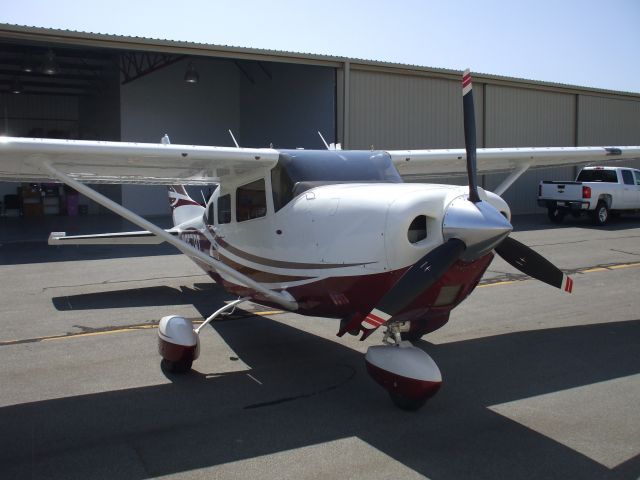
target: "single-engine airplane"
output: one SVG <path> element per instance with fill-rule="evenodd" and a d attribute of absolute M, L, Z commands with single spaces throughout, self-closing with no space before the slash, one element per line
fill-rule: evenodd
<path fill-rule="evenodd" d="M 500 195 L 530 167 L 555 166 L 602 160 L 640 157 L 640 147 L 476 148 L 472 84 L 468 69 L 462 79 L 465 141 L 466 150 L 344 151 L 334 148 L 320 151 L 173 145 L 166 137 L 158 144 L 0 137 L 0 179 L 19 181 L 60 181 L 144 229 L 136 232 L 73 236 L 53 232 L 49 244 L 131 244 L 168 242 L 189 257 L 225 289 L 240 298 L 218 309 L 195 330 L 189 319 L 170 315 L 161 319 L 158 331 L 160 353 L 166 366 L 177 372 L 188 371 L 199 354 L 199 335 L 204 326 L 239 303 L 248 300 L 302 314 L 342 319 L 338 335 L 348 333 L 365 337 L 384 326 L 384 345 L 370 347 L 365 356 L 368 372 L 386 390 L 399 408 L 415 410 L 439 390 L 442 380 L 440 370 L 428 354 L 410 343 L 446 324 L 452 310 L 472 292 L 496 253 L 520 271 L 570 294 L 574 281 L 530 248 L 511 238 L 510 209 Z M 168 184 L 174 227 L 166 231 L 97 192 L 86 183 Z M 403 183 L 399 173 L 440 175 L 466 172 L 469 186 Z M 477 172 L 512 171 L 493 194 L 477 186 Z M 219 185 L 204 206 L 189 197 L 185 185 Z"/>

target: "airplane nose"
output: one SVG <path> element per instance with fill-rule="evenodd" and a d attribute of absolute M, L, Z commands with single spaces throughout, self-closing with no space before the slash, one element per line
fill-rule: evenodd
<path fill-rule="evenodd" d="M 462 240 L 467 247 L 461 258 L 468 261 L 476 259 L 484 255 L 490 251 L 509 235 L 513 228 L 509 221 L 492 205 L 485 201 L 474 203 L 463 197 L 459 197 L 451 202 L 446 211 L 443 221 L 443 234 L 445 241 L 454 238 Z"/>

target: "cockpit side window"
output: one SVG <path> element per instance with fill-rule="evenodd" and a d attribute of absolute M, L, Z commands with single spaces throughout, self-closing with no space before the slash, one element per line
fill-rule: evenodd
<path fill-rule="evenodd" d="M 219 197 L 217 201 L 217 214 L 218 224 L 223 224 L 230 223 L 231 219 L 231 194 L 226 194 Z"/>
<path fill-rule="evenodd" d="M 209 225 L 214 225 L 215 223 L 214 215 L 215 209 L 215 203 L 213 199 L 209 199 L 205 216 L 206 223 Z"/>
<path fill-rule="evenodd" d="M 266 216 L 267 207 L 266 202 L 266 190 L 264 178 L 258 180 L 237 188 L 236 195 L 236 220 L 240 222 Z"/>
<path fill-rule="evenodd" d="M 286 170 L 280 162 L 271 172 L 271 178 L 273 202 L 274 206 L 274 211 L 278 211 L 293 199 L 293 193 L 294 183 Z"/>

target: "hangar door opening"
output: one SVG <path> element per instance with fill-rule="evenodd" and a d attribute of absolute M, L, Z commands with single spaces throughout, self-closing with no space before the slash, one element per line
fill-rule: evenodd
<path fill-rule="evenodd" d="M 68 46 L 49 43 L 6 40 L 0 43 L 0 135 L 62 139 L 120 140 L 119 81 L 117 53 L 111 50 Z M 105 209 L 70 190 L 57 185 L 0 182 L 0 215 L 34 217 L 68 215 L 76 215 L 80 213 L 105 213 Z M 115 201 L 120 201 L 120 186 L 102 185 L 94 187 Z"/>
<path fill-rule="evenodd" d="M 321 131 L 327 142 L 336 142 L 336 68 L 309 65 L 251 60 L 192 56 L 183 56 L 152 72 L 129 81 L 123 79 L 120 91 L 121 141 L 158 142 L 165 133 L 169 135 L 172 143 L 223 146 L 235 146 L 228 130 L 231 130 L 241 147 L 308 148 L 325 148 L 317 132 Z M 122 186 L 122 204 L 142 215 L 156 215 L 169 213 L 166 189 L 161 187 Z M 208 193 L 191 190 L 192 197 L 199 200 Z"/>

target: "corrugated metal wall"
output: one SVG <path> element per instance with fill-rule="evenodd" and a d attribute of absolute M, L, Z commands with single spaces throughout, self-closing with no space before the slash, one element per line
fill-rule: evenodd
<path fill-rule="evenodd" d="M 474 85 L 478 146 L 497 147 L 601 145 L 640 145 L 640 99 L 617 98 L 613 95 L 595 96 L 524 86 L 485 84 L 475 81 Z M 460 148 L 464 147 L 463 132 L 462 103 L 459 81 L 411 74 L 361 69 L 352 69 L 350 73 L 347 147 L 355 149 L 369 149 L 372 145 L 377 149 L 436 148 Z M 537 205 L 537 185 L 541 179 L 573 179 L 580 166 L 527 171 L 503 196 L 515 214 L 543 212 Z M 484 175 L 479 181 L 489 190 L 494 189 L 505 178 L 506 174 Z M 432 182 L 467 184 L 464 177 L 431 179 Z M 630 166 L 637 166 L 640 161 L 624 162 Z M 338 86 L 343 77 L 339 76 Z"/>
<path fill-rule="evenodd" d="M 459 82 L 416 76 L 354 70 L 351 73 L 349 113 L 349 136 L 348 147 L 354 149 L 368 149 L 372 145 L 377 149 L 428 148 L 450 148 L 464 146 L 462 123 L 462 103 Z M 478 131 L 482 131 L 483 85 L 474 86 L 476 113 L 478 120 Z M 478 139 L 481 145 L 482 139 L 479 134 Z"/>
<path fill-rule="evenodd" d="M 640 145 L 640 101 L 580 95 L 578 103 L 579 118 L 578 123 L 578 144 L 584 146 L 601 145 Z"/>
<path fill-rule="evenodd" d="M 526 147 L 549 146 L 569 146 L 575 144 L 575 95 L 541 91 L 529 89 L 490 85 L 486 85 L 486 130 L 485 135 L 487 147 Z"/>

